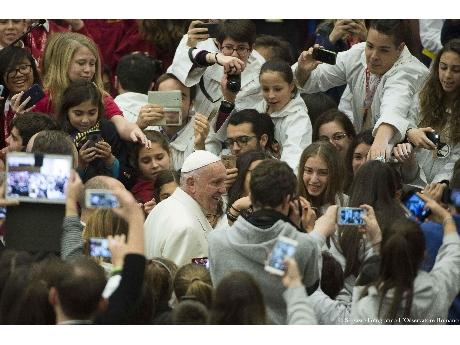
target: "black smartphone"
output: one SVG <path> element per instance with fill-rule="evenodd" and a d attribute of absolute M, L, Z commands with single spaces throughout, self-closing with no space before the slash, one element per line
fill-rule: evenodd
<path fill-rule="evenodd" d="M 35 84 L 25 92 L 24 93 L 21 98 L 21 105 L 29 96 L 31 100 L 28 101 L 26 106 L 29 107 L 33 106 L 41 100 L 45 95 L 42 89 L 39 84 Z"/>
<path fill-rule="evenodd" d="M 335 52 L 320 48 L 314 48 L 312 54 L 312 56 L 315 60 L 323 62 L 328 64 L 335 65 L 336 63 L 336 58 L 337 54 Z"/>
<path fill-rule="evenodd" d="M 422 222 L 431 214 L 431 210 L 425 208 L 426 203 L 414 192 L 415 193 L 410 193 L 403 201 L 404 205 L 407 207 L 414 217 L 415 217 L 421 222 Z"/>
<path fill-rule="evenodd" d="M 96 143 L 103 140 L 101 133 L 98 129 L 97 131 L 89 132 L 87 135 L 87 141 L 89 141 L 90 142 L 89 147 L 94 147 Z"/>
<path fill-rule="evenodd" d="M 217 36 L 217 28 L 219 24 L 217 23 L 199 23 L 195 25 L 195 28 L 207 28 L 208 30 L 209 37 L 214 38 L 218 37 Z"/>

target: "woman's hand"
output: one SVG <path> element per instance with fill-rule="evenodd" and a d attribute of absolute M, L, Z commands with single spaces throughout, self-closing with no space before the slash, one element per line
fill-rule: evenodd
<path fill-rule="evenodd" d="M 26 108 L 27 104 L 30 100 L 31 98 L 30 96 L 25 99 L 21 104 L 21 98 L 24 93 L 22 90 L 21 92 L 11 97 L 11 108 L 13 113 L 18 114 L 22 114 L 22 113 L 31 111 L 33 107 Z"/>
<path fill-rule="evenodd" d="M 421 193 L 417 193 L 417 194 L 420 198 L 426 202 L 425 208 L 426 208 L 430 209 L 434 220 L 440 223 L 443 223 L 443 220 L 447 218 L 447 217 L 451 217 L 451 214 L 444 208 L 432 198 L 429 196 Z"/>
<path fill-rule="evenodd" d="M 410 129 L 407 131 L 407 135 L 408 141 L 415 145 L 416 147 L 420 147 L 425 149 L 432 150 L 436 149 L 436 145 L 430 140 L 427 138 L 426 133 L 433 132 L 435 131 L 430 127 L 426 127 L 424 128 L 414 128 Z"/>
<path fill-rule="evenodd" d="M 154 104 L 147 104 L 142 106 L 139 113 L 136 123 L 139 127 L 139 128 L 143 130 L 149 126 L 153 125 L 157 122 L 162 120 L 164 117 L 164 109 L 160 105 Z"/>
<path fill-rule="evenodd" d="M 332 30 L 328 37 L 330 42 L 334 44 L 335 44 L 340 40 L 344 38 L 348 35 L 350 34 L 353 29 L 352 22 L 352 20 L 346 19 L 341 19 L 336 21 Z"/>
<path fill-rule="evenodd" d="M 134 126 L 136 127 L 132 129 L 129 135 L 130 139 L 134 142 L 137 143 L 139 142 L 143 144 L 147 148 L 151 148 L 151 142 L 137 125 Z"/>
<path fill-rule="evenodd" d="M 433 183 L 425 186 L 424 191 L 423 189 L 423 194 L 426 195 L 431 198 L 438 203 L 441 204 L 441 202 L 442 196 L 444 191 L 447 186 L 445 183 Z"/>
<path fill-rule="evenodd" d="M 374 140 L 374 142 L 369 150 L 367 157 L 367 160 L 379 160 L 383 162 L 385 162 L 389 160 L 391 156 L 391 146 L 387 143 L 389 142 L 381 141 L 381 142 Z"/>
<path fill-rule="evenodd" d="M 330 206 L 329 206 L 324 215 L 317 219 L 315 223 L 314 230 L 318 232 L 324 236 L 327 237 L 331 236 L 335 231 L 337 222 L 337 212 L 338 206 L 336 205 L 332 205 Z"/>
<path fill-rule="evenodd" d="M 317 219 L 317 216 L 315 211 L 311 206 L 311 205 L 304 197 L 300 196 L 299 199 L 300 202 L 303 210 L 302 219 L 302 224 L 304 228 L 307 232 L 311 232 L 314 228 L 315 223 Z"/>
<path fill-rule="evenodd" d="M 104 162 L 106 166 L 112 166 L 113 163 L 115 159 L 114 155 L 112 153 L 110 144 L 106 142 L 103 139 L 95 144 L 96 152 L 96 156 L 97 158 L 101 158 Z"/>
<path fill-rule="evenodd" d="M 393 153 L 395 158 L 401 163 L 416 163 L 415 157 L 415 153 L 413 147 L 410 143 L 403 143 L 401 144 L 397 144 L 393 149 Z"/>
<path fill-rule="evenodd" d="M 209 133 L 210 127 L 210 125 L 207 118 L 199 113 L 195 113 L 194 117 L 194 146 L 196 150 L 205 150 L 205 141 Z"/>
<path fill-rule="evenodd" d="M 191 48 L 195 48 L 199 42 L 204 41 L 209 38 L 209 35 L 206 28 L 196 28 L 195 26 L 198 24 L 203 24 L 203 22 L 199 20 L 195 20 L 190 23 L 189 28 L 187 34 L 187 46 Z"/>
<path fill-rule="evenodd" d="M 114 267 L 123 267 L 124 258 L 128 251 L 128 246 L 126 242 L 126 236 L 123 234 L 119 235 L 112 236 L 110 234 L 108 237 L 108 246 L 110 250 L 111 254 L 111 262 Z"/>
<path fill-rule="evenodd" d="M 87 167 L 93 160 L 97 158 L 97 152 L 95 147 L 90 145 L 93 143 L 90 141 L 86 141 L 86 142 L 80 149 L 78 153 L 79 154 L 78 161 L 78 165 L 83 169 Z"/>

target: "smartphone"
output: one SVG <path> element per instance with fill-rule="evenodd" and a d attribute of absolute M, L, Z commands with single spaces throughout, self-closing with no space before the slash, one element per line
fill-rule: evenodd
<path fill-rule="evenodd" d="M 33 86 L 26 91 L 24 93 L 21 98 L 21 104 L 30 96 L 31 98 L 27 103 L 26 107 L 30 107 L 33 106 L 41 100 L 45 95 L 42 89 L 38 84 L 34 84 Z"/>
<path fill-rule="evenodd" d="M 87 189 L 85 193 L 85 204 L 87 208 L 116 208 L 120 206 L 117 196 L 109 190 L 99 189 Z"/>
<path fill-rule="evenodd" d="M 5 198 L 27 202 L 42 203 L 50 203 L 65 204 L 66 200 L 66 186 L 69 179 L 72 165 L 72 157 L 64 155 L 43 154 L 19 152 L 8 152 L 6 162 L 6 179 Z"/>
<path fill-rule="evenodd" d="M 365 209 L 361 208 L 347 207 L 339 207 L 337 213 L 337 224 L 339 225 L 343 225 L 360 226 L 365 224 L 364 219 L 363 221 L 363 216 L 365 212 Z"/>
<path fill-rule="evenodd" d="M 4 86 L 0 84 L 0 96 L 2 96 L 4 90 Z"/>
<path fill-rule="evenodd" d="M 194 264 L 201 265 L 209 269 L 209 261 L 207 257 L 203 257 L 199 258 L 192 258 L 191 261 Z"/>
<path fill-rule="evenodd" d="M 5 219 L 6 217 L 7 208 L 5 207 L 0 207 L 0 219 Z"/>
<path fill-rule="evenodd" d="M 109 248 L 108 245 L 108 239 L 104 238 L 100 238 L 93 237 L 89 238 L 89 252 L 90 256 L 97 257 L 107 257 L 107 258 L 111 257 L 111 253 Z"/>
<path fill-rule="evenodd" d="M 411 193 L 404 198 L 403 203 L 411 213 L 418 221 L 422 222 L 431 214 L 431 210 L 425 208 L 426 203 L 414 192 L 415 193 Z"/>
<path fill-rule="evenodd" d="M 94 147 L 96 143 L 103 140 L 100 130 L 95 130 L 97 131 L 94 131 L 87 133 L 87 141 L 90 142 L 89 145 L 89 147 Z"/>
<path fill-rule="evenodd" d="M 268 257 L 265 267 L 265 270 L 273 274 L 280 275 L 280 276 L 284 275 L 285 269 L 284 261 L 286 257 L 293 257 L 295 253 L 298 242 L 290 238 L 283 236 L 279 236 L 271 252 Z"/>
<path fill-rule="evenodd" d="M 155 126 L 182 126 L 182 96 L 181 91 L 177 90 L 172 91 L 148 91 L 148 103 L 160 105 L 164 108 L 164 118 L 159 121 L 152 122 L 148 125 Z"/>
<path fill-rule="evenodd" d="M 335 65 L 336 63 L 336 59 L 337 55 L 335 52 L 331 51 L 321 48 L 314 48 L 313 51 L 312 56 L 315 60 L 323 62 L 328 64 Z"/>
<path fill-rule="evenodd" d="M 217 29 L 219 24 L 217 23 L 199 23 L 195 25 L 195 28 L 207 28 L 208 30 L 207 34 L 208 33 L 210 38 L 216 38 L 217 36 Z"/>
<path fill-rule="evenodd" d="M 231 154 L 226 154 L 228 155 L 223 155 L 222 154 L 221 159 L 226 169 L 231 169 L 236 168 L 236 161 L 237 157 L 236 156 Z"/>
<path fill-rule="evenodd" d="M 454 205 L 456 207 L 460 207 L 460 189 L 452 189 L 450 194 L 450 198 L 452 205 Z"/>

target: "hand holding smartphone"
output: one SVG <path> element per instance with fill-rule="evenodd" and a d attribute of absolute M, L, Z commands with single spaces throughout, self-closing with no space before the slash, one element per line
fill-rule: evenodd
<path fill-rule="evenodd" d="M 208 31 L 206 32 L 208 33 L 210 38 L 216 38 L 217 36 L 217 31 L 218 23 L 199 23 L 195 25 L 195 28 L 207 28 Z"/>
<path fill-rule="evenodd" d="M 26 91 L 24 93 L 21 97 L 20 103 L 22 104 L 29 96 L 30 98 L 26 105 L 26 109 L 33 106 L 41 100 L 45 95 L 42 89 L 39 84 L 34 84 L 33 86 Z"/>
<path fill-rule="evenodd" d="M 295 253 L 298 242 L 290 238 L 283 236 L 279 236 L 268 258 L 265 266 L 265 270 L 273 274 L 283 276 L 286 268 L 284 264 L 285 257 L 293 257 Z"/>
<path fill-rule="evenodd" d="M 415 192 L 408 194 L 405 198 L 404 197 L 403 203 L 409 210 L 414 217 L 421 222 L 422 222 L 431 214 L 431 210 L 426 208 L 426 202 L 419 197 Z"/>
<path fill-rule="evenodd" d="M 182 96 L 181 91 L 177 90 L 172 91 L 148 91 L 148 103 L 160 105 L 163 109 L 165 116 L 160 120 L 156 122 L 151 123 L 150 125 L 157 126 L 182 126 Z"/>
<path fill-rule="evenodd" d="M 87 208 L 115 208 L 120 206 L 117 196 L 108 190 L 100 189 L 87 189 L 85 193 L 85 203 Z"/>
<path fill-rule="evenodd" d="M 364 213 L 366 212 L 365 209 L 361 208 L 349 207 L 339 207 L 337 211 L 337 223 L 338 225 L 361 226 L 365 224 L 365 222 L 363 218 Z"/>
<path fill-rule="evenodd" d="M 331 51 L 321 48 L 313 48 L 312 56 L 315 60 L 323 62 L 328 64 L 335 65 L 336 63 L 336 59 L 337 55 L 335 52 Z"/>

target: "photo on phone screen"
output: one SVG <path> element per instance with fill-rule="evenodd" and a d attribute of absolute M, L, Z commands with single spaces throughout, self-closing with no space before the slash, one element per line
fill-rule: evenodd
<path fill-rule="evenodd" d="M 426 204 L 417 194 L 413 193 L 410 193 L 404 200 L 404 204 L 414 217 L 416 217 L 419 221 L 423 222 L 431 213 L 432 212 L 428 209 L 424 209 Z"/>
<path fill-rule="evenodd" d="M 363 219 L 363 216 L 365 211 L 363 208 L 343 207 L 339 207 L 337 213 L 337 224 L 340 225 L 348 225 L 357 226 L 364 225 L 365 223 Z"/>
<path fill-rule="evenodd" d="M 6 187 L 5 198 L 27 202 L 54 203 L 59 203 L 64 204 L 66 200 L 65 188 L 69 179 L 72 162 L 72 157 L 63 155 L 41 154 L 18 152 L 11 152 L 7 154 L 6 171 Z"/>
<path fill-rule="evenodd" d="M 226 154 L 228 155 L 221 155 L 221 159 L 226 169 L 231 169 L 236 168 L 236 162 L 237 158 L 236 156 L 231 154 Z"/>
<path fill-rule="evenodd" d="M 86 208 L 115 208 L 120 206 L 117 196 L 108 190 L 98 189 L 87 189 L 85 193 Z"/>
<path fill-rule="evenodd" d="M 207 257 L 203 257 L 199 258 L 192 258 L 191 262 L 194 264 L 200 265 L 205 267 L 205 268 L 209 269 L 209 261 Z"/>
<path fill-rule="evenodd" d="M 279 275 L 284 275 L 285 268 L 284 261 L 287 257 L 293 257 L 295 253 L 297 245 L 297 241 L 287 237 L 279 236 L 268 258 L 266 263 L 265 270 L 271 273 Z"/>
<path fill-rule="evenodd" d="M 337 54 L 335 52 L 320 48 L 314 48 L 312 54 L 312 56 L 315 60 L 323 62 L 328 64 L 335 65 L 336 63 L 336 58 Z"/>
<path fill-rule="evenodd" d="M 95 238 L 93 237 L 89 239 L 90 255 L 90 256 L 97 257 L 111 257 L 111 253 L 109 248 L 108 245 L 108 239 L 104 238 Z"/>

